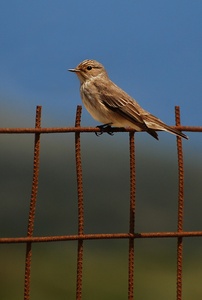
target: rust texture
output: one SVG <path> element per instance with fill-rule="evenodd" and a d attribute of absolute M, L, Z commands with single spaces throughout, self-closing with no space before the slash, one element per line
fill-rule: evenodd
<path fill-rule="evenodd" d="M 48 128 L 0 128 L 0 133 L 3 134 L 20 134 L 45 133 L 62 133 L 73 132 L 71 133 L 80 132 L 84 132 L 88 133 L 93 132 L 100 132 L 100 129 L 96 127 L 65 127 L 59 128 L 61 127 L 55 128 L 50 128 L 52 127 Z M 180 125 L 182 126 L 171 126 L 171 127 L 182 131 L 193 132 L 202 132 L 202 126 L 184 126 Z M 110 132 L 134 132 L 134 130 L 129 128 L 125 129 L 126 128 L 112 128 L 111 127 Z M 108 131 L 108 129 L 104 129 L 101 131 Z"/>
<path fill-rule="evenodd" d="M 129 238 L 129 258 L 128 279 L 128 300 L 133 299 L 133 295 L 134 275 L 134 238 L 133 236 L 135 228 L 135 197 L 136 193 L 135 170 L 135 141 L 134 132 L 130 132 L 129 135 L 130 156 L 130 204 L 129 231 L 130 235 L 131 233 L 131 238 Z"/>
<path fill-rule="evenodd" d="M 78 235 L 83 235 L 84 231 L 84 215 L 83 194 L 83 187 L 82 170 L 81 151 L 80 132 L 76 132 L 75 135 L 75 145 L 76 165 L 77 183 L 78 205 Z M 82 280 L 83 258 L 83 240 L 79 238 L 78 242 L 77 259 L 77 280 L 76 295 L 76 299 L 81 300 L 82 298 Z M 78 105 L 76 114 L 75 127 L 80 127 L 82 107 Z"/>
<path fill-rule="evenodd" d="M 15 134 L 26 133 L 54 133 L 73 132 L 100 132 L 100 129 L 96 127 L 57 127 L 51 128 L 53 127 L 49 127 L 47 128 L 0 128 L 0 133 L 8 134 L 17 133 Z M 182 126 L 172 126 L 170 127 L 175 128 L 182 131 L 193 132 L 202 132 L 202 126 L 184 126 L 180 125 Z M 115 128 L 115 127 L 110 129 L 110 132 L 134 132 L 134 130 L 129 128 Z M 107 128 L 103 130 L 107 132 Z"/>
<path fill-rule="evenodd" d="M 183 158 L 182 139 L 179 137 L 177 137 L 177 144 L 178 164 L 178 228 L 178 232 L 182 232 L 183 230 L 184 204 L 184 169 Z M 182 298 L 182 274 L 183 254 L 183 237 L 178 237 L 177 242 L 177 300 L 181 300 Z M 176 125 L 180 125 L 180 110 L 179 106 L 175 106 L 175 111 Z"/>
<path fill-rule="evenodd" d="M 34 150 L 33 174 L 32 187 L 29 214 L 28 223 L 27 234 L 28 238 L 33 236 L 34 226 L 35 213 L 37 197 L 38 186 L 39 170 L 39 166 L 40 144 L 40 133 L 35 133 Z M 26 252 L 25 267 L 24 288 L 24 300 L 29 300 L 30 298 L 30 283 L 31 267 L 32 247 L 32 243 L 33 242 L 29 241 L 26 246 Z M 35 126 L 36 128 L 40 128 L 41 124 L 41 106 L 37 106 L 36 111 L 36 115 Z"/>
<path fill-rule="evenodd" d="M 184 169 L 183 154 L 182 139 L 177 137 L 178 173 L 178 216 L 177 231 L 169 232 L 135 232 L 135 207 L 136 185 L 135 160 L 135 132 L 131 129 L 116 128 L 110 129 L 110 132 L 129 132 L 130 172 L 130 190 L 129 223 L 129 232 L 125 233 L 87 234 L 84 233 L 84 203 L 82 171 L 81 146 L 81 133 L 99 132 L 100 128 L 88 127 L 81 127 L 81 115 L 82 109 L 80 105 L 77 108 L 75 123 L 75 127 L 51 128 L 41 128 L 41 107 L 37 105 L 36 114 L 35 128 L 0 128 L 0 134 L 35 134 L 34 149 L 33 176 L 28 222 L 27 235 L 24 237 L 0 238 L 0 244 L 22 243 L 26 244 L 25 272 L 24 283 L 24 300 L 30 300 L 30 283 L 32 248 L 32 243 L 42 243 L 64 241 L 78 241 L 77 260 L 77 271 L 76 294 L 76 300 L 82 300 L 83 264 L 84 240 L 107 239 L 127 239 L 129 243 L 128 264 L 128 299 L 134 299 L 134 291 L 135 287 L 134 283 L 135 265 L 135 239 L 166 238 L 175 238 L 177 242 L 177 278 L 176 282 L 177 286 L 177 300 L 182 300 L 182 278 L 183 256 L 183 239 L 187 237 L 202 237 L 202 231 L 183 231 L 184 207 Z M 75 153 L 77 181 L 78 207 L 78 233 L 73 235 L 43 236 L 34 236 L 34 222 L 37 197 L 39 173 L 40 138 L 41 134 L 66 133 L 75 133 Z M 198 132 L 202 132 L 202 126 L 182 126 L 180 122 L 180 110 L 178 106 L 175 108 L 176 124 L 172 127 L 183 131 Z"/>
<path fill-rule="evenodd" d="M 184 231 L 182 232 L 154 232 L 136 233 L 132 234 L 128 233 L 116 233 L 98 234 L 94 234 L 72 235 L 64 235 L 52 236 L 28 237 L 4 238 L 0 238 L 0 244 L 25 243 L 29 242 L 34 243 L 50 242 L 65 241 L 86 240 L 105 239 L 127 239 L 132 238 L 136 239 L 140 238 L 168 238 L 189 237 L 201 237 L 202 235 L 202 231 Z"/>

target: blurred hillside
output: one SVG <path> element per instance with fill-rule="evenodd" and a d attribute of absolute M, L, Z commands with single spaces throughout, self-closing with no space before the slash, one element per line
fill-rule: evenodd
<path fill-rule="evenodd" d="M 128 133 L 117 133 L 112 137 L 105 134 L 98 138 L 94 133 L 84 133 L 81 140 L 83 171 L 85 222 L 85 232 L 128 232 L 129 205 L 129 164 Z M 145 133 L 136 133 L 136 173 L 137 187 L 136 214 L 136 232 L 147 231 L 169 231 L 176 230 L 177 218 L 177 175 L 176 140 L 174 136 L 166 133 L 159 133 L 160 141 L 158 142 Z M 36 215 L 35 235 L 73 234 L 77 232 L 77 197 L 74 150 L 74 134 L 69 133 L 65 134 L 41 134 L 41 149 L 39 187 Z M 26 236 L 26 230 L 32 179 L 33 146 L 34 136 L 30 134 L 15 134 L 5 135 L 0 136 L 1 142 L 0 179 L 0 214 L 1 236 Z M 189 134 L 189 141 L 183 141 L 185 166 L 185 230 L 201 230 L 201 219 L 200 212 L 202 207 L 201 203 L 202 187 L 201 189 L 202 167 L 200 151 L 192 142 L 192 137 L 201 133 Z"/>
<path fill-rule="evenodd" d="M 94 133 L 83 133 L 81 137 L 84 195 L 85 233 L 99 233 L 128 232 L 129 224 L 129 141 L 127 133 L 116 133 L 113 137 L 105 134 L 98 138 Z M 177 230 L 177 165 L 176 140 L 174 136 L 164 133 L 159 133 L 160 141 L 158 142 L 145 133 L 137 133 L 135 137 L 136 143 L 136 174 L 137 188 L 136 211 L 136 232 L 168 231 Z M 77 198 L 74 144 L 74 134 L 41 134 L 40 175 L 34 235 L 60 235 L 77 233 Z M 0 237 L 13 237 L 26 236 L 30 196 L 31 191 L 34 135 L 30 134 L 1 134 L 0 139 L 1 146 L 0 173 Z M 83 299 L 87 299 L 94 294 L 96 299 L 123 299 L 127 296 L 128 240 L 85 241 Z M 147 299 L 174 299 L 176 291 L 176 239 L 141 239 L 135 241 L 135 297 Z M 76 260 L 77 246 L 75 242 L 59 242 L 33 244 L 32 284 L 31 293 L 33 299 L 44 299 L 44 295 L 50 299 L 63 298 L 65 294 L 74 299 L 76 286 Z M 201 201 L 202 189 L 201 185 L 202 171 L 201 151 L 194 141 L 198 135 L 200 141 L 201 133 L 189 134 L 189 141 L 183 141 L 185 168 L 185 230 L 201 230 Z M 1 281 L 0 298 L 9 300 L 23 295 L 25 244 L 4 245 L 1 248 Z M 201 294 L 201 258 L 202 242 L 201 238 L 185 238 L 184 243 L 183 288 L 185 300 L 193 298 L 199 299 Z M 3 115 L 0 121 L 8 127 L 20 126 L 25 127 L 33 126 L 29 118 L 23 115 L 23 117 L 10 120 Z M 99 296 L 96 290 L 100 290 Z"/>

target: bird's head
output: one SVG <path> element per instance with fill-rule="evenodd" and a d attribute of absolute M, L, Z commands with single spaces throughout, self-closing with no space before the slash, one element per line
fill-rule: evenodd
<path fill-rule="evenodd" d="M 85 81 L 91 80 L 95 78 L 104 77 L 108 77 L 107 73 L 103 65 L 100 63 L 94 60 L 84 60 L 84 61 L 80 63 L 77 67 L 73 69 L 69 69 L 70 72 L 75 72 L 77 75 L 82 85 Z"/>

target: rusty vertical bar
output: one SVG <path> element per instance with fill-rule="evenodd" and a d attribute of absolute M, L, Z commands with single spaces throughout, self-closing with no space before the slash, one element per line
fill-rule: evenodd
<path fill-rule="evenodd" d="M 30 204 L 29 215 L 27 232 L 27 236 L 30 237 L 33 235 L 34 225 L 35 213 L 37 197 L 38 188 L 39 168 L 40 146 L 40 133 L 35 133 L 34 150 L 33 172 L 32 188 L 31 195 Z M 31 266 L 32 248 L 32 244 L 33 243 L 29 242 L 26 245 L 26 252 L 25 267 L 24 288 L 24 300 L 29 300 L 30 298 L 30 284 Z M 37 106 L 36 111 L 35 128 L 40 128 L 41 126 L 41 106 Z"/>
<path fill-rule="evenodd" d="M 80 136 L 80 132 L 76 132 L 75 135 L 75 144 L 76 166 L 77 182 L 78 204 L 78 234 L 80 235 L 84 233 L 84 217 L 83 196 L 83 189 L 82 170 L 81 151 Z M 83 240 L 78 240 L 77 261 L 77 277 L 76 296 L 76 300 L 81 300 L 82 298 L 82 281 L 83 259 Z M 81 106 L 77 106 L 76 118 L 75 123 L 75 127 L 80 127 L 81 117 L 82 108 Z"/>
<path fill-rule="evenodd" d="M 178 163 L 178 232 L 181 232 L 183 229 L 184 206 L 184 172 L 183 157 L 182 138 L 178 136 L 177 137 L 177 143 Z M 178 237 L 177 242 L 177 300 L 181 300 L 182 298 L 182 274 L 183 254 L 183 239 L 182 237 Z M 180 125 L 180 110 L 179 106 L 175 106 L 175 112 L 176 126 Z"/>
<path fill-rule="evenodd" d="M 130 132 L 129 134 L 130 154 L 130 217 L 129 232 L 130 234 L 134 234 L 135 220 L 135 203 L 136 187 L 135 166 L 135 139 L 134 132 Z M 130 237 L 132 238 L 129 238 L 129 259 L 128 280 L 128 300 L 132 300 L 134 296 L 134 245 L 134 237 Z"/>

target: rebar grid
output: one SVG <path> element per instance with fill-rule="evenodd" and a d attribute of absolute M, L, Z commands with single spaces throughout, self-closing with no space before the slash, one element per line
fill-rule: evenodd
<path fill-rule="evenodd" d="M 182 139 L 179 137 L 177 137 L 177 144 L 178 164 L 178 224 L 177 226 L 178 232 L 182 232 L 183 230 L 184 207 L 184 171 L 183 156 L 182 143 Z M 182 298 L 182 274 L 183 254 L 183 237 L 178 237 L 177 242 L 177 300 L 181 300 Z M 175 111 L 176 125 L 180 125 L 180 110 L 179 106 L 175 106 Z"/>
<path fill-rule="evenodd" d="M 80 132 L 76 132 L 75 135 L 75 146 L 76 164 L 77 182 L 78 204 L 78 234 L 83 236 L 84 232 L 84 215 L 83 194 L 83 186 L 82 171 L 81 150 L 80 136 Z M 78 242 L 77 259 L 77 280 L 76 295 L 76 299 L 81 300 L 82 298 L 82 280 L 83 258 L 83 240 L 79 238 Z M 81 106 L 77 106 L 77 108 L 75 124 L 76 127 L 80 127 L 81 117 L 82 108 Z"/>
<path fill-rule="evenodd" d="M 54 128 L 56 127 L 52 128 L 0 128 L 0 133 L 5 134 L 14 134 L 43 133 L 71 133 L 80 132 L 82 133 L 87 132 L 85 133 L 94 132 L 100 132 L 100 129 L 96 127 L 62 127 Z M 169 126 L 175 129 L 177 129 L 181 131 L 192 132 L 202 132 L 202 126 L 184 126 L 180 125 L 182 126 Z M 125 129 L 126 128 L 115 128 L 115 127 L 110 129 L 110 132 L 114 133 L 119 132 L 134 132 L 134 130 L 129 128 Z M 109 129 L 105 128 L 101 131 L 103 132 L 107 132 L 108 130 Z"/>
<path fill-rule="evenodd" d="M 182 300 L 182 270 L 183 262 L 182 258 L 183 246 L 183 238 L 188 237 L 198 237 L 202 236 L 202 231 L 183 231 L 184 189 L 184 177 L 183 158 L 182 143 L 181 138 L 177 137 L 178 167 L 178 223 L 176 232 L 163 232 L 135 233 L 135 203 L 136 185 L 135 162 L 135 147 L 134 132 L 132 129 L 114 128 L 109 131 L 116 132 L 129 132 L 130 168 L 130 199 L 129 222 L 129 233 L 84 234 L 84 216 L 82 168 L 81 151 L 80 133 L 87 132 L 99 132 L 100 128 L 84 127 L 80 127 L 81 115 L 81 106 L 78 105 L 75 122 L 75 127 L 59 128 L 41 128 L 41 107 L 37 105 L 35 128 L 0 128 L 0 133 L 5 134 L 35 134 L 34 151 L 33 177 L 27 233 L 27 237 L 0 238 L 0 243 L 26 243 L 25 271 L 24 282 L 24 300 L 30 300 L 30 279 L 31 267 L 32 243 L 67 241 L 78 240 L 77 263 L 77 274 L 76 299 L 81 300 L 82 296 L 83 266 L 83 258 L 84 240 L 107 239 L 128 239 L 129 243 L 129 253 L 128 258 L 129 262 L 128 269 L 128 299 L 134 299 L 134 274 L 135 270 L 134 263 L 134 241 L 138 238 L 177 238 L 177 300 Z M 65 132 L 71 132 L 75 133 L 75 149 L 76 165 L 77 183 L 78 205 L 78 234 L 74 235 L 50 236 L 39 237 L 33 236 L 34 223 L 38 184 L 40 147 L 40 136 L 44 133 L 63 133 Z M 178 106 L 175 108 L 176 124 L 172 127 L 183 131 L 198 132 L 202 132 L 202 127 L 184 126 L 180 125 L 180 110 Z"/>
<path fill-rule="evenodd" d="M 28 238 L 33 236 L 34 226 L 35 214 L 37 198 L 38 187 L 39 175 L 39 167 L 40 145 L 40 133 L 35 133 L 34 150 L 33 174 L 32 187 L 30 203 L 27 234 Z M 32 246 L 32 241 L 28 241 L 26 247 L 25 272 L 24 281 L 24 300 L 29 300 L 30 298 L 30 284 L 31 268 Z M 36 111 L 35 129 L 36 128 L 40 128 L 41 124 L 41 106 L 37 106 Z"/>
<path fill-rule="evenodd" d="M 130 207 L 129 228 L 129 232 L 132 236 L 134 234 L 135 226 L 135 197 L 136 193 L 135 168 L 135 139 L 134 132 L 130 132 L 129 135 L 130 156 Z M 128 299 L 133 299 L 133 295 L 134 275 L 134 238 L 131 236 L 129 239 L 129 265 L 128 272 L 129 270 L 128 281 Z"/>

